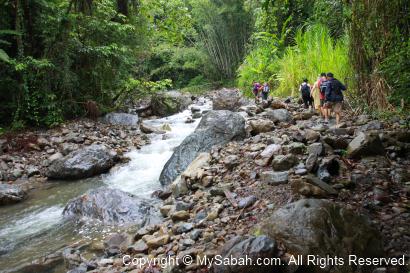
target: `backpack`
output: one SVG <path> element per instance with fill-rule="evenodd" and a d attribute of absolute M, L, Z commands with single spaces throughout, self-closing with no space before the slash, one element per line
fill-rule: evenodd
<path fill-rule="evenodd" d="M 325 96 L 327 85 L 327 81 L 325 80 L 323 81 L 321 81 L 320 88 L 320 93 L 324 96 Z"/>
<path fill-rule="evenodd" d="M 302 83 L 301 88 L 302 96 L 310 96 L 310 87 L 306 84 L 303 85 Z"/>
<path fill-rule="evenodd" d="M 263 92 L 265 93 L 269 93 L 270 89 L 269 90 L 269 86 L 263 86 Z"/>

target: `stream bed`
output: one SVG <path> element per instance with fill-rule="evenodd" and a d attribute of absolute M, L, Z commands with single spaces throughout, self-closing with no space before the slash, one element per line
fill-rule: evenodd
<path fill-rule="evenodd" d="M 133 194 L 141 198 L 150 199 L 153 192 L 161 188 L 158 180 L 163 167 L 172 154 L 174 148 L 178 146 L 188 135 L 194 131 L 199 122 L 199 118 L 192 123 L 185 123 L 186 119 L 192 115 L 189 109 L 175 115 L 159 119 L 144 121 L 149 125 L 157 127 L 168 123 L 172 129 L 165 134 L 153 134 L 149 135 L 151 143 L 138 150 L 132 150 L 126 155 L 131 159 L 127 164 L 115 167 L 107 174 L 92 178 L 69 182 L 65 181 L 55 181 L 31 192 L 28 199 L 16 205 L 0 207 L 0 272 L 7 271 L 46 255 L 79 241 L 99 240 L 104 234 L 112 232 L 115 227 L 94 226 L 93 228 L 76 226 L 70 221 L 65 220 L 62 216 L 62 211 L 69 200 L 78 196 L 93 188 L 104 187 L 116 188 Z M 204 111 L 212 108 L 211 102 L 203 100 L 197 107 Z"/>

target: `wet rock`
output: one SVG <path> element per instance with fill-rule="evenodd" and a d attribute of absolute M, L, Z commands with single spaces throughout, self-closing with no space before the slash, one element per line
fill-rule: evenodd
<path fill-rule="evenodd" d="M 244 99 L 238 91 L 239 90 L 233 89 L 225 89 L 225 88 L 221 90 L 216 92 L 215 93 L 212 97 L 213 107 L 214 110 L 221 110 L 238 111 L 240 107 L 241 107 L 246 104 L 245 100 Z"/>
<path fill-rule="evenodd" d="M 143 133 L 148 134 L 154 133 L 157 134 L 165 134 L 166 132 L 157 128 L 154 127 L 146 124 L 143 121 L 140 125 L 140 128 Z"/>
<path fill-rule="evenodd" d="M 364 216 L 340 206 L 333 202 L 324 200 L 312 199 L 303 199 L 287 205 L 275 211 L 265 224 L 263 230 L 271 237 L 283 243 L 290 253 L 305 255 L 318 255 L 322 257 L 330 256 L 345 257 L 349 255 L 356 255 L 359 257 L 383 257 L 383 250 L 381 240 L 381 236 L 377 230 L 370 225 L 370 221 Z M 334 268 L 335 272 L 355 272 L 357 268 L 350 267 L 348 263 Z M 324 272 L 318 267 L 311 267 L 316 272 Z"/>
<path fill-rule="evenodd" d="M 381 141 L 377 134 L 370 133 L 366 133 L 360 132 L 357 137 L 352 140 L 349 144 L 347 148 L 347 156 L 351 158 L 358 158 L 373 155 L 384 155 L 385 151 Z"/>
<path fill-rule="evenodd" d="M 284 184 L 288 182 L 288 178 L 289 174 L 287 171 L 282 172 L 266 171 L 261 173 L 260 178 L 262 182 L 275 185 L 282 184 Z"/>
<path fill-rule="evenodd" d="M 276 242 L 266 236 L 250 237 L 244 237 L 236 236 L 225 244 L 219 253 L 222 259 L 226 258 L 233 259 L 231 258 L 242 259 L 248 257 L 255 262 L 257 259 L 272 258 L 276 257 L 277 253 L 277 247 Z M 243 263 L 241 264 L 228 264 L 222 263 L 217 265 L 213 264 L 213 273 L 234 273 L 238 272 L 245 273 L 262 273 L 275 272 L 279 269 L 273 265 L 269 266 L 255 266 Z"/>
<path fill-rule="evenodd" d="M 197 113 L 193 113 L 192 118 L 194 119 L 198 119 L 202 117 L 202 114 L 199 112 L 195 112 Z"/>
<path fill-rule="evenodd" d="M 27 167 L 27 175 L 28 177 L 32 177 L 32 176 L 40 174 L 40 171 L 38 167 L 34 166 L 31 166 Z"/>
<path fill-rule="evenodd" d="M 48 178 L 57 179 L 76 179 L 85 178 L 102 173 L 110 169 L 115 163 L 117 159 L 117 156 L 115 152 L 111 151 L 103 145 L 92 145 L 73 152 L 62 158 L 54 160 L 48 168 L 46 175 Z"/>
<path fill-rule="evenodd" d="M 209 151 L 215 145 L 222 145 L 234 140 L 239 140 L 245 137 L 245 121 L 243 117 L 236 113 L 228 111 L 221 110 L 219 111 L 211 111 L 204 115 L 197 128 L 192 134 L 185 138 L 181 145 L 176 148 L 173 154 L 164 167 L 160 176 L 160 181 L 163 186 L 170 183 L 180 174 L 185 170 L 192 161 L 196 158 L 199 153 Z"/>
<path fill-rule="evenodd" d="M 17 203 L 23 201 L 26 197 L 27 196 L 25 191 L 19 186 L 15 185 L 4 184 L 0 184 L 0 205 L 7 205 Z"/>
<path fill-rule="evenodd" d="M 257 157 L 255 161 L 256 164 L 260 166 L 267 166 L 270 162 L 275 154 L 278 154 L 281 150 L 281 145 L 273 144 L 269 145 L 268 145 Z"/>
<path fill-rule="evenodd" d="M 298 161 L 296 157 L 293 155 L 291 154 L 287 154 L 289 155 L 276 155 L 272 162 L 272 166 L 275 171 L 284 171 L 288 170 L 294 166 L 297 162 Z"/>
<path fill-rule="evenodd" d="M 135 126 L 138 124 L 138 116 L 136 115 L 124 113 L 108 113 L 103 119 L 105 122 L 111 124 L 116 125 Z"/>
<path fill-rule="evenodd" d="M 239 200 L 238 205 L 238 207 L 242 209 L 242 208 L 246 208 L 252 206 L 257 200 L 256 196 L 252 195 L 250 196 L 248 196 Z"/>
<path fill-rule="evenodd" d="M 151 108 L 154 115 L 158 116 L 163 117 L 175 114 L 187 108 L 192 102 L 191 98 L 188 96 L 176 91 L 170 91 L 166 92 L 157 92 L 152 96 L 151 103 Z"/>
<path fill-rule="evenodd" d="M 272 121 L 263 119 L 259 119 L 257 120 L 252 120 L 249 122 L 251 129 L 251 133 L 252 135 L 256 135 L 258 134 L 272 131 L 274 128 L 274 124 Z"/>
<path fill-rule="evenodd" d="M 130 194 L 117 189 L 103 188 L 99 188 L 97 189 L 91 190 L 84 194 L 69 201 L 65 207 L 63 212 L 63 216 L 78 219 L 95 219 L 107 224 L 123 224 L 132 223 L 142 225 L 156 220 L 151 205 L 137 198 Z"/>

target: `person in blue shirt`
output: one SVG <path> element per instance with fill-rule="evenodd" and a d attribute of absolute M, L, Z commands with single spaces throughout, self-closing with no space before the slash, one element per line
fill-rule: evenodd
<path fill-rule="evenodd" d="M 343 95 L 343 91 L 346 91 L 346 87 L 340 81 L 335 78 L 333 74 L 329 72 L 326 76 L 327 80 L 326 82 L 325 93 L 325 106 L 327 109 L 331 109 L 335 113 L 336 117 L 336 124 L 337 126 L 340 122 L 342 109 L 343 107 L 344 96 Z M 325 121 L 328 121 L 329 117 L 329 111 L 325 111 Z"/>

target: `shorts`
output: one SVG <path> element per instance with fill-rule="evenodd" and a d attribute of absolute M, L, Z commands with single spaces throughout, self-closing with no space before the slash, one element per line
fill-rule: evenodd
<path fill-rule="evenodd" d="M 254 95 L 254 96 L 258 96 L 258 92 L 259 94 L 258 90 L 254 90 L 252 91 Z"/>
<path fill-rule="evenodd" d="M 341 101 L 339 102 L 327 102 L 325 107 L 328 109 L 330 109 L 334 112 L 337 113 L 341 113 L 343 106 L 343 102 Z"/>

